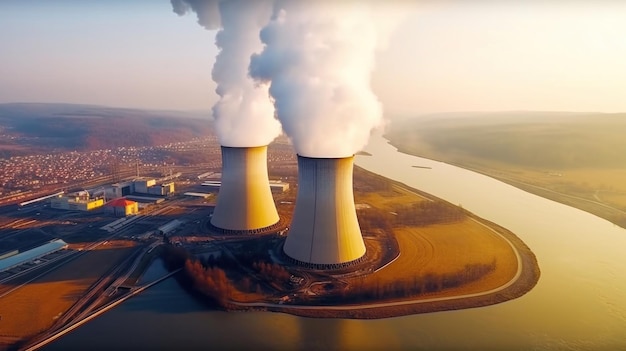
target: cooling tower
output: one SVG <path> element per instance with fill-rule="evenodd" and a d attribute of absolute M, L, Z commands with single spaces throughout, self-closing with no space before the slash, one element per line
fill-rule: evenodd
<path fill-rule="evenodd" d="M 298 190 L 293 218 L 289 233 L 284 245 L 284 251 L 286 255 L 300 263 L 318 268 L 331 268 L 342 267 L 362 258 L 366 250 L 358 222 L 355 209 L 352 184 L 353 168 L 353 157 L 341 158 L 311 158 L 298 155 Z"/>
<path fill-rule="evenodd" d="M 222 170 L 221 185 L 216 206 L 210 223 L 226 233 L 249 234 L 262 232 L 273 228 L 278 223 L 279 218 L 270 189 L 267 168 L 267 146 L 253 147 L 230 147 L 222 146 Z"/>

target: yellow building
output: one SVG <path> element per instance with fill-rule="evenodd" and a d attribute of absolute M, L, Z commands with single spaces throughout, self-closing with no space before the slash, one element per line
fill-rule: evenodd
<path fill-rule="evenodd" d="M 105 209 L 107 213 L 110 213 L 116 216 L 122 217 L 130 215 L 138 214 L 138 203 L 124 198 L 118 198 L 107 203 Z"/>
<path fill-rule="evenodd" d="M 104 206 L 104 199 L 100 198 L 93 199 L 83 193 L 79 193 L 78 195 L 62 196 L 56 197 L 51 199 L 51 208 L 69 210 L 88 211 Z"/>

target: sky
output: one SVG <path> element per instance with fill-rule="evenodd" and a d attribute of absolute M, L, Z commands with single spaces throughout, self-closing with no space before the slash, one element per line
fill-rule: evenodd
<path fill-rule="evenodd" d="M 420 114 L 457 111 L 491 111 L 514 110 L 626 112 L 626 1 L 487 1 L 396 1 L 392 6 L 402 7 L 403 16 L 385 47 L 378 52 L 371 82 L 373 90 L 380 100 L 387 118 L 406 117 Z M 168 0 L 82 0 L 0 0 L 0 102 L 58 102 L 155 109 L 188 110 L 209 110 L 217 100 L 211 72 L 217 50 L 214 44 L 214 33 L 198 25 L 194 15 L 179 16 L 174 13 Z"/>

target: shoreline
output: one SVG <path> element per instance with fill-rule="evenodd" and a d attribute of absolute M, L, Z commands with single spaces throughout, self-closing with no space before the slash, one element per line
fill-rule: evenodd
<path fill-rule="evenodd" d="M 299 305 L 279 304 L 267 302 L 251 302 L 247 303 L 230 301 L 226 310 L 234 312 L 263 311 L 285 313 L 303 317 L 322 318 L 371 319 L 389 318 L 417 314 L 482 307 L 497 304 L 518 298 L 530 291 L 535 287 L 540 277 L 540 271 L 536 257 L 527 245 L 511 231 L 490 221 L 482 218 L 464 209 L 469 218 L 486 227 L 506 240 L 517 255 L 518 263 L 518 273 L 502 286 L 476 293 L 456 295 L 451 295 L 446 291 L 433 292 L 411 297 L 383 299 L 354 305 L 348 304 L 326 305 Z M 402 183 L 372 172 L 363 170 L 394 185 L 400 186 L 413 192 L 417 195 L 435 201 L 448 202 L 437 197 Z"/>
<path fill-rule="evenodd" d="M 600 202 L 565 193 L 558 192 L 554 190 L 526 183 L 522 181 L 502 176 L 497 175 L 497 170 L 489 171 L 491 170 L 478 167 L 474 167 L 463 163 L 451 161 L 436 157 L 431 157 L 417 153 L 411 151 L 409 147 L 404 146 L 401 142 L 392 141 L 389 136 L 383 136 L 389 144 L 396 148 L 398 152 L 408 155 L 446 163 L 450 165 L 478 173 L 497 180 L 529 193 L 584 211 L 606 220 L 622 228 L 626 229 L 626 211 Z M 607 210 L 612 213 L 606 213 Z"/>
<path fill-rule="evenodd" d="M 431 293 L 424 296 L 405 299 L 381 300 L 355 305 L 283 305 L 260 302 L 261 303 L 245 303 L 231 302 L 236 307 L 231 311 L 264 311 L 285 313 L 303 317 L 322 318 L 371 319 L 389 318 L 417 314 L 482 307 L 501 303 L 521 297 L 535 287 L 540 277 L 540 271 L 534 254 L 514 233 L 496 224 L 469 213 L 471 218 L 495 231 L 506 238 L 515 247 L 521 261 L 521 269 L 519 275 L 509 285 L 502 289 L 491 289 L 497 291 L 476 294 L 444 297 L 436 297 L 442 293 Z M 382 304 L 390 304 L 386 306 L 378 306 Z"/>

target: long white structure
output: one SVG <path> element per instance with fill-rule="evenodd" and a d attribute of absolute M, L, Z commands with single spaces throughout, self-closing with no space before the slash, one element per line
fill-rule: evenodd
<path fill-rule="evenodd" d="M 317 268 L 327 268 L 342 267 L 360 259 L 364 256 L 366 250 L 356 215 L 353 192 L 353 157 L 341 158 L 311 158 L 298 155 L 298 190 L 292 223 L 283 249 L 286 255 L 299 262 Z"/>
<path fill-rule="evenodd" d="M 221 185 L 219 190 L 217 202 L 211 221 L 212 225 L 229 233 L 239 233 L 244 234 L 257 233 L 271 228 L 278 223 L 279 218 L 269 185 L 267 166 L 267 146 L 251 147 L 230 147 L 222 146 L 222 170 Z"/>
<path fill-rule="evenodd" d="M 56 239 L 47 243 L 29 250 L 11 256 L 0 260 L 0 273 L 23 264 L 37 259 L 47 255 L 67 248 L 68 244 L 61 239 Z"/>

